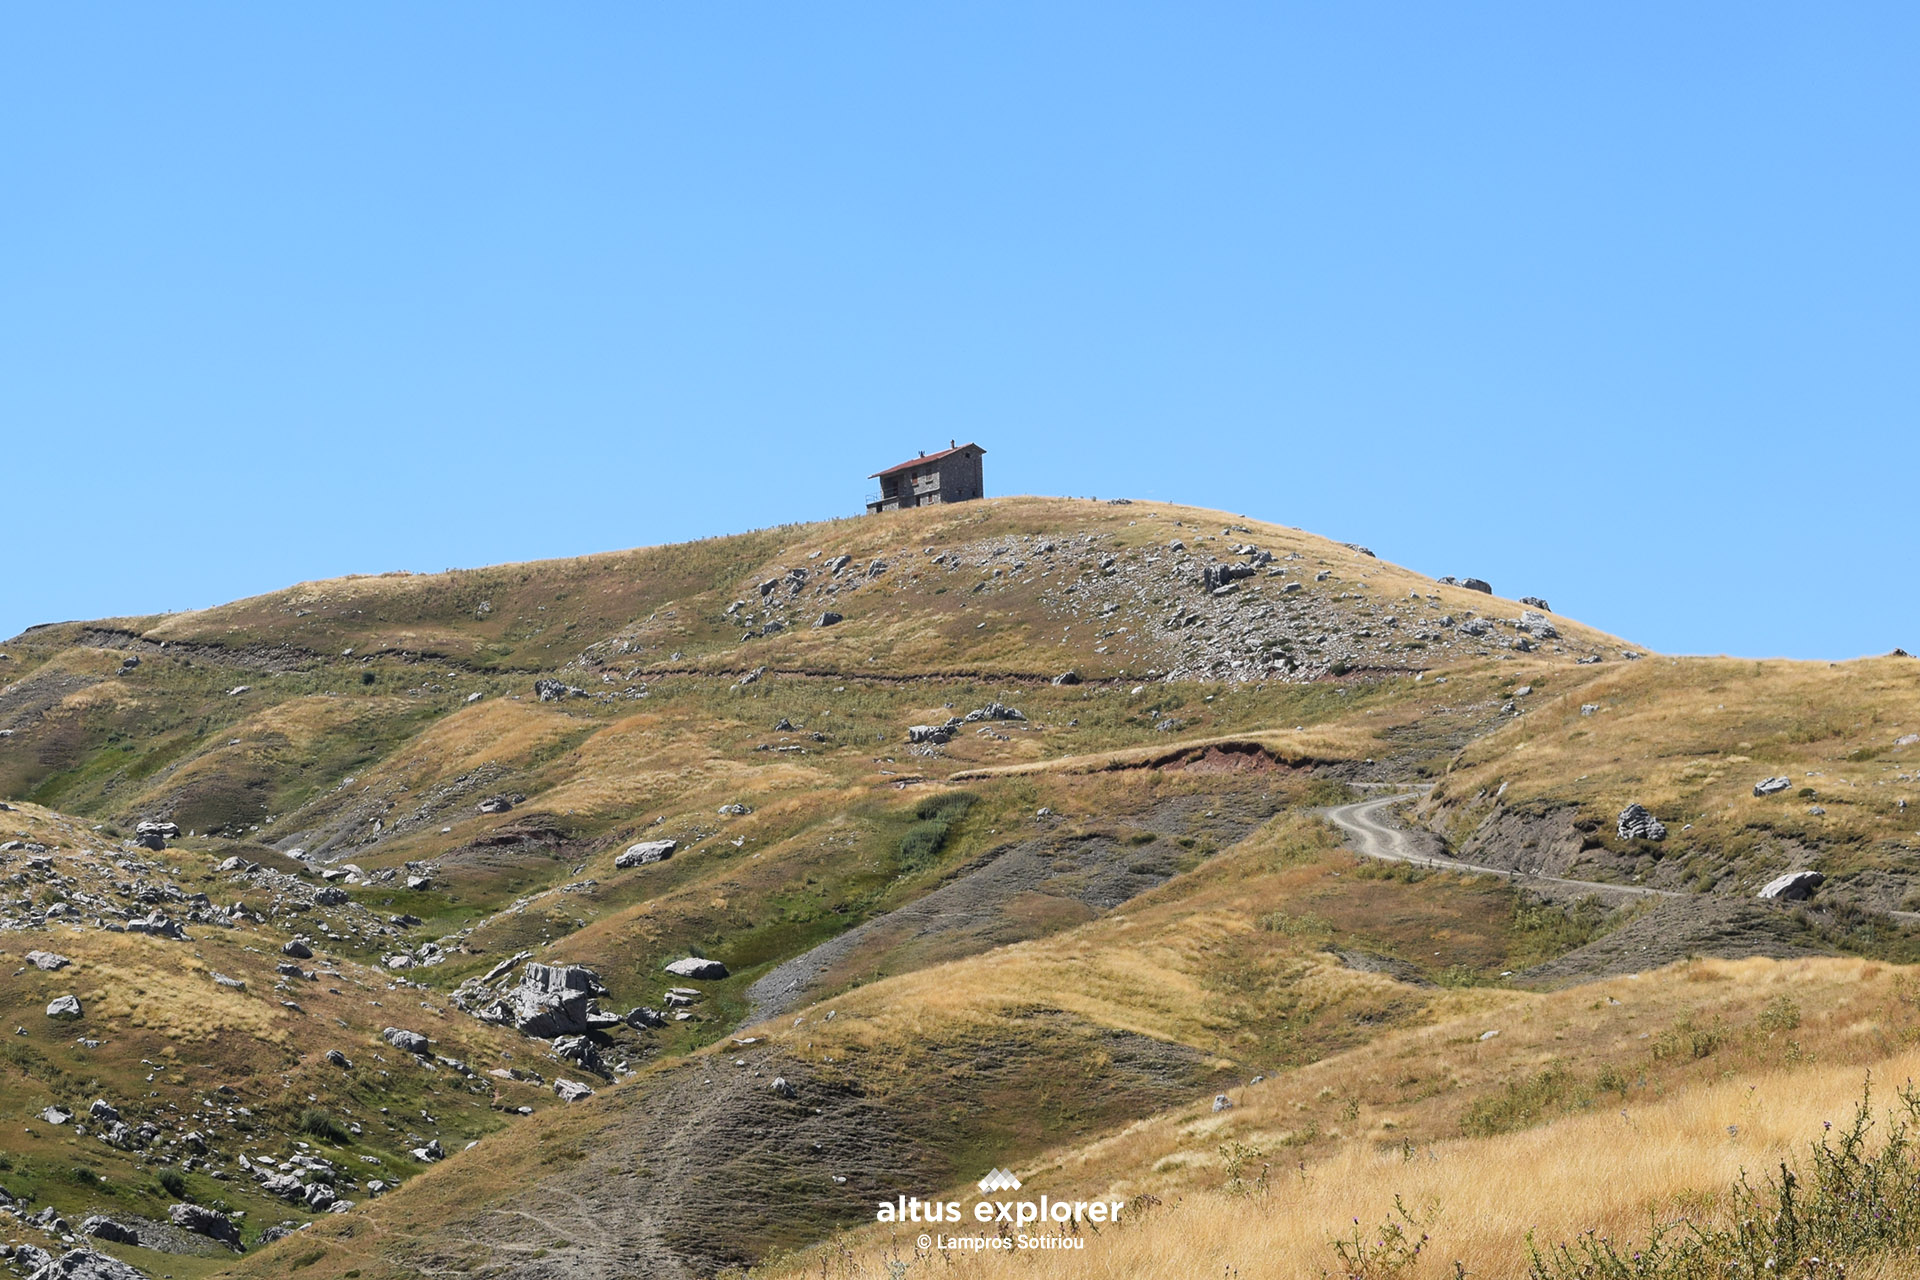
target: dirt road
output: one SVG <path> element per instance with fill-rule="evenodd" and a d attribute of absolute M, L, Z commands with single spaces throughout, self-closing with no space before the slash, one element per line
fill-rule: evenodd
<path fill-rule="evenodd" d="M 1420 852 L 1407 832 L 1385 816 L 1394 805 L 1420 794 L 1420 789 L 1411 789 L 1321 810 L 1322 814 L 1349 837 L 1352 850 L 1360 855 L 1387 861 L 1404 862 L 1434 869 L 1497 875 L 1535 886 L 1548 886 L 1631 897 L 1681 897 L 1686 895 L 1670 890 L 1536 875 L 1456 860 Z"/>

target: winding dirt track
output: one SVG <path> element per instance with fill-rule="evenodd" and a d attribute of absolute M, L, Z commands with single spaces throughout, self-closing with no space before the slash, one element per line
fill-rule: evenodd
<path fill-rule="evenodd" d="M 1682 897 L 1687 895 L 1672 890 L 1569 879 L 1525 873 L 1418 852 L 1406 832 L 1383 816 L 1396 804 L 1419 795 L 1422 789 L 1414 789 L 1324 809 L 1321 814 L 1349 837 L 1351 849 L 1360 855 L 1386 861 L 1403 862 L 1434 869 L 1496 875 L 1526 883 L 1633 897 Z"/>

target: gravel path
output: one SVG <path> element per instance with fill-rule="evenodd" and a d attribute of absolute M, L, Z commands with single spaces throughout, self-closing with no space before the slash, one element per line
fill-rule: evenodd
<path fill-rule="evenodd" d="M 1462 861 L 1420 851 L 1409 832 L 1386 818 L 1393 805 L 1421 794 L 1423 788 L 1397 789 L 1391 794 L 1324 809 L 1321 813 L 1348 836 L 1352 851 L 1379 860 L 1409 863 L 1433 869 L 1495 875 L 1535 886 L 1548 886 L 1598 893 L 1608 893 L 1634 897 L 1656 897 L 1673 898 L 1691 896 L 1672 890 L 1537 875 Z"/>

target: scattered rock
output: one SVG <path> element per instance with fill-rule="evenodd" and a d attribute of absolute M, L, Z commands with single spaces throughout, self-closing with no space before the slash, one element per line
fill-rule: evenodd
<path fill-rule="evenodd" d="M 294 959 L 311 959 L 314 953 L 308 945 L 297 939 L 291 939 L 282 945 L 281 950 L 283 954 Z"/>
<path fill-rule="evenodd" d="M 477 806 L 478 811 L 483 814 L 496 814 L 508 812 L 514 807 L 514 801 L 510 796 L 498 795 L 483 799 Z"/>
<path fill-rule="evenodd" d="M 324 1056 L 326 1062 L 340 1069 L 351 1069 L 353 1064 L 341 1050 L 331 1048 Z"/>
<path fill-rule="evenodd" d="M 983 707 L 969 712 L 963 717 L 963 722 L 970 723 L 982 721 L 1024 721 L 1026 718 L 1023 713 L 996 700 L 990 702 Z"/>
<path fill-rule="evenodd" d="M 1758 891 L 1758 897 L 1766 900 L 1801 901 L 1811 898 L 1814 892 L 1824 881 L 1824 875 L 1818 871 L 1804 870 L 1785 874 L 1771 881 Z"/>
<path fill-rule="evenodd" d="M 1231 564 L 1218 563 L 1205 566 L 1202 571 L 1202 586 L 1209 591 L 1217 591 L 1232 584 L 1241 579 L 1250 578 L 1256 575 L 1257 567 L 1251 564 Z"/>
<path fill-rule="evenodd" d="M 598 1074 L 606 1075 L 595 1045 L 584 1035 L 557 1037 L 553 1043 L 553 1050 L 558 1057 Z"/>
<path fill-rule="evenodd" d="M 954 735 L 952 728 L 946 725 L 917 725 L 909 727 L 906 740 L 910 744 L 940 745 L 951 741 Z"/>
<path fill-rule="evenodd" d="M 532 951 L 524 950 L 499 962 L 481 978 L 481 982 L 490 983 L 502 976 L 518 965 L 531 957 Z"/>
<path fill-rule="evenodd" d="M 151 850 L 158 851 L 165 849 L 167 841 L 179 839 L 180 831 L 178 825 L 170 821 L 142 820 L 136 827 L 134 839 L 136 843 Z"/>
<path fill-rule="evenodd" d="M 776 1077 L 771 1084 L 771 1091 L 778 1096 L 789 1100 L 797 1098 L 797 1090 L 783 1077 Z"/>
<path fill-rule="evenodd" d="M 1471 577 L 1460 579 L 1458 585 L 1465 589 L 1471 590 L 1490 595 L 1492 591 L 1490 584 L 1484 580 Z"/>
<path fill-rule="evenodd" d="M 56 1260 L 34 1246 L 21 1246 L 14 1251 L 15 1262 L 40 1263 L 28 1273 L 28 1280 L 146 1280 L 145 1273 L 112 1256 L 83 1248 L 71 1250 Z M 232 1247 L 240 1248 L 236 1239 Z"/>
<path fill-rule="evenodd" d="M 515 985 L 497 996 L 482 984 L 465 985 L 454 994 L 456 1002 L 484 1021 L 511 1026 L 523 1034 L 543 1039 L 589 1032 L 595 999 L 607 995 L 605 986 L 593 971 L 583 966 L 553 966 L 528 962 Z"/>
<path fill-rule="evenodd" d="M 1774 776 L 1766 779 L 1754 785 L 1752 794 L 1757 797 L 1773 795 L 1791 788 L 1791 781 L 1789 777 L 1783 776 Z"/>
<path fill-rule="evenodd" d="M 753 812 L 752 808 L 740 803 L 730 803 L 719 807 L 717 811 L 720 815 L 733 816 L 746 816 Z"/>
<path fill-rule="evenodd" d="M 570 1103 L 580 1101 L 593 1096 L 594 1090 L 583 1083 L 563 1078 L 557 1078 L 554 1082 L 554 1091 L 564 1101 Z"/>
<path fill-rule="evenodd" d="M 635 843 L 615 858 L 616 868 L 624 869 L 663 861 L 671 856 L 677 848 L 677 841 L 669 839 Z"/>
<path fill-rule="evenodd" d="M 25 958 L 28 964 L 41 971 L 55 972 L 71 963 L 69 958 L 59 954 L 37 950 L 26 952 Z"/>
<path fill-rule="evenodd" d="M 568 685 L 556 679 L 544 678 L 535 682 L 534 689 L 538 700 L 542 702 L 560 701 L 572 697 L 584 697 L 588 696 L 584 689 Z"/>
<path fill-rule="evenodd" d="M 93 1215 L 82 1221 L 81 1228 L 82 1233 L 115 1243 L 138 1245 L 139 1236 L 137 1231 L 114 1220 L 100 1215 Z"/>
<path fill-rule="evenodd" d="M 656 1029 L 666 1026 L 667 1020 L 663 1014 L 650 1008 L 636 1007 L 626 1017 L 625 1022 L 637 1029 Z"/>
<path fill-rule="evenodd" d="M 816 628 L 826 628 L 841 622 L 845 619 L 840 613 L 829 610 L 822 613 L 812 626 Z"/>
<path fill-rule="evenodd" d="M 1530 611 L 1524 611 L 1518 625 L 1520 629 L 1537 639 L 1554 639 L 1560 637 L 1557 630 L 1543 615 Z"/>
<path fill-rule="evenodd" d="M 64 1126 L 72 1120 L 72 1113 L 66 1109 L 57 1105 L 50 1105 L 40 1113 L 43 1120 L 48 1123 L 57 1126 Z"/>
<path fill-rule="evenodd" d="M 729 976 L 729 971 L 725 965 L 719 961 L 698 957 L 687 957 L 665 965 L 665 971 L 680 977 L 697 980 L 715 980 L 724 979 Z"/>
<path fill-rule="evenodd" d="M 36 1280 L 43 1269 L 52 1265 L 54 1261 L 52 1255 L 33 1245 L 12 1246 L 11 1261 L 16 1270 L 26 1271 L 29 1275 L 29 1280 Z M 0 1257 L 8 1256 L 0 1252 Z"/>
<path fill-rule="evenodd" d="M 429 1039 L 422 1034 L 411 1030 L 393 1027 L 387 1027 L 381 1033 L 384 1040 L 395 1048 L 418 1055 L 425 1055 L 429 1053 Z"/>
<path fill-rule="evenodd" d="M 1051 683 L 1056 686 L 1072 686 L 1082 683 L 1082 678 L 1074 671 L 1069 670 L 1053 678 Z"/>
<path fill-rule="evenodd" d="M 1217 1094 L 1213 1101 L 1212 1110 L 1216 1113 L 1231 1109 L 1235 1105 L 1227 1094 Z"/>
<path fill-rule="evenodd" d="M 47 1017 L 56 1019 L 71 1020 L 83 1017 L 83 1009 L 80 1001 L 76 996 L 69 994 L 58 997 L 48 1004 L 45 1011 Z"/>
<path fill-rule="evenodd" d="M 174 940 L 187 940 L 187 935 L 182 925 L 163 914 L 156 909 L 144 917 L 128 920 L 124 926 L 126 930 Z"/>
<path fill-rule="evenodd" d="M 238 1230 L 227 1216 L 207 1207 L 191 1204 L 175 1204 L 169 1208 L 169 1216 L 173 1224 L 187 1230 L 227 1244 L 236 1251 L 242 1248 Z"/>
<path fill-rule="evenodd" d="M 1636 802 L 1622 810 L 1617 819 L 1617 833 L 1620 839 L 1660 841 L 1667 835 L 1665 826 L 1647 810 Z"/>
<path fill-rule="evenodd" d="M 1522 605 L 1527 605 L 1545 612 L 1552 612 L 1548 603 L 1543 599 L 1536 596 L 1523 596 L 1519 601 Z"/>

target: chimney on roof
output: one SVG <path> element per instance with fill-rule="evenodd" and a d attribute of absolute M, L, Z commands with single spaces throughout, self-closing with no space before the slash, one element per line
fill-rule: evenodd
<path fill-rule="evenodd" d="M 957 448 L 957 439 L 950 438 L 950 449 Z"/>
<path fill-rule="evenodd" d="M 919 451 L 919 456 L 923 458 L 927 455 L 924 450 Z"/>

